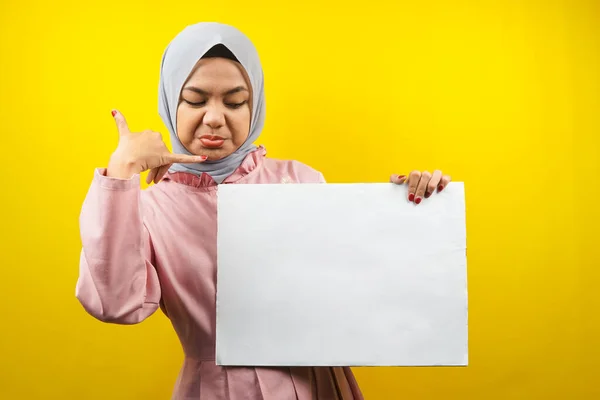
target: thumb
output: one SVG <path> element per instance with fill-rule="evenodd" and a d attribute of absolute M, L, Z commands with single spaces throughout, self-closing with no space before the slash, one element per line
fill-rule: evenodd
<path fill-rule="evenodd" d="M 198 156 L 182 154 L 174 154 L 170 153 L 166 158 L 168 163 L 201 163 L 206 161 L 207 160 L 207 156 Z"/>
<path fill-rule="evenodd" d="M 112 112 L 111 113 L 115 120 L 119 134 L 120 136 L 130 133 L 127 122 L 122 114 L 116 110 L 112 110 Z"/>
<path fill-rule="evenodd" d="M 391 183 L 400 184 L 398 185 L 405 183 L 406 181 L 406 177 L 407 176 L 403 175 L 394 174 L 390 176 L 390 181 Z"/>

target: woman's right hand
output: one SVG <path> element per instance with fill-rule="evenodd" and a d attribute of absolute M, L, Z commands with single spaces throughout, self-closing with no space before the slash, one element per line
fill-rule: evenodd
<path fill-rule="evenodd" d="M 116 150 L 111 156 L 107 170 L 107 176 L 125 179 L 129 179 L 134 175 L 145 171 L 150 170 L 146 180 L 149 185 L 153 181 L 157 184 L 168 171 L 173 163 L 200 163 L 206 161 L 207 156 L 194 156 L 182 154 L 174 154 L 170 152 L 163 141 L 160 133 L 148 130 L 138 133 L 132 133 L 129 129 L 126 121 L 123 115 L 117 111 L 113 111 L 112 113 L 117 125 L 119 136 L 119 143 Z"/>

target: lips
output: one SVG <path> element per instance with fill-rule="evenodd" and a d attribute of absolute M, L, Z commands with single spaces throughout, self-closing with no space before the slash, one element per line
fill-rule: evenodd
<path fill-rule="evenodd" d="M 204 147 L 209 148 L 220 148 L 224 144 L 225 138 L 219 136 L 213 135 L 204 135 L 200 137 L 200 141 Z"/>

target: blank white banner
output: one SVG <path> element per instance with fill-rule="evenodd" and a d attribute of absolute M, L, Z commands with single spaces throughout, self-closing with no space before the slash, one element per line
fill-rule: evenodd
<path fill-rule="evenodd" d="M 218 249 L 216 359 L 218 365 L 261 366 L 402 366 L 467 365 L 468 345 L 465 206 L 463 182 L 453 182 L 441 192 L 417 205 L 407 202 L 407 187 L 390 184 L 249 184 L 220 185 L 218 191 Z"/>

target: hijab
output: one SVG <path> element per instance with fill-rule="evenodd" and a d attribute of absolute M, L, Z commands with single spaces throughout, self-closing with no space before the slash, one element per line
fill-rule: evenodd
<path fill-rule="evenodd" d="M 181 171 L 196 174 L 208 173 L 217 183 L 221 183 L 239 167 L 249 153 L 256 149 L 254 142 L 260 135 L 264 126 L 265 112 L 264 81 L 263 72 L 257 51 L 252 42 L 239 30 L 231 26 L 214 22 L 203 22 L 188 26 L 173 39 L 164 51 L 160 70 L 159 93 L 159 114 L 169 131 L 173 152 L 179 154 L 191 154 L 182 144 L 177 134 L 176 116 L 182 87 L 199 60 L 216 45 L 223 45 L 231 52 L 246 71 L 251 85 L 253 98 L 252 105 L 251 123 L 248 137 L 239 149 L 223 159 L 193 164 L 173 164 L 169 171 L 176 172 Z"/>

